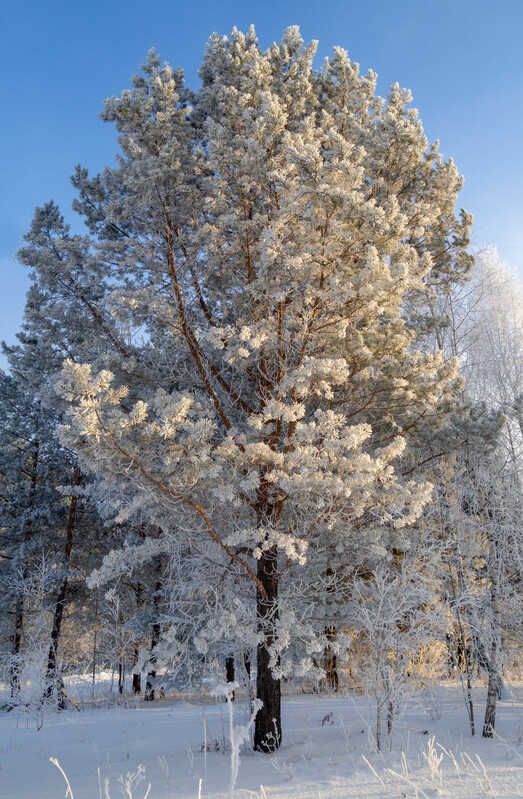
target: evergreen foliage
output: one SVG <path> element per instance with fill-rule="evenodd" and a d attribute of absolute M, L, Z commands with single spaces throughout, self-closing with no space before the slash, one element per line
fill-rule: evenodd
<path fill-rule="evenodd" d="M 481 389 L 483 376 L 472 368 L 478 335 L 464 332 L 470 320 L 470 214 L 453 211 L 462 182 L 454 164 L 428 143 L 409 92 L 393 86 L 385 100 L 375 95 L 375 74 L 362 75 L 341 48 L 318 70 L 313 65 L 316 43 L 305 45 L 295 27 L 263 53 L 252 30 L 211 37 L 201 66 L 201 85 L 196 92 L 152 51 L 130 90 L 107 100 L 102 118 L 118 130 L 120 150 L 116 165 L 93 177 L 78 166 L 73 180 L 86 233 L 73 235 L 53 202 L 38 210 L 18 256 L 33 272 L 20 344 L 9 352 L 12 376 L 2 376 L 2 527 L 5 573 L 29 568 L 28 547 L 61 539 L 62 575 L 55 600 L 45 698 L 51 699 L 57 665 L 56 608 L 66 608 L 73 541 L 81 529 L 90 529 L 81 571 L 97 599 L 75 596 L 71 607 L 83 605 L 93 633 L 89 646 L 93 670 L 100 659 L 118 670 L 122 688 L 126 663 L 147 673 L 146 699 L 164 684 L 197 686 L 219 664 L 249 681 L 256 671 L 255 749 L 272 752 L 282 741 L 280 703 L 282 679 L 313 679 L 337 689 L 340 666 L 358 650 L 369 654 L 364 674 L 378 701 L 377 740 L 381 747 L 385 707 L 390 734 L 401 693 L 420 654 L 456 635 L 463 651 L 480 653 L 494 693 L 500 685 L 501 624 L 515 625 L 520 591 L 513 575 L 509 592 L 500 592 L 501 540 L 519 541 L 517 514 L 507 497 L 519 484 L 519 445 L 512 451 L 509 470 L 498 459 L 519 429 L 522 387 L 512 381 L 496 398 Z M 489 609 L 480 625 L 470 597 L 475 591 Z M 35 540 L 31 530 L 36 513 L 49 513 Z"/>

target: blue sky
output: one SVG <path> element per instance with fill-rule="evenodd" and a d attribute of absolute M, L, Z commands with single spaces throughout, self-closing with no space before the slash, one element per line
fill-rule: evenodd
<path fill-rule="evenodd" d="M 411 89 L 429 139 L 439 138 L 443 154 L 453 157 L 467 181 L 459 202 L 477 218 L 473 242 L 495 244 L 505 260 L 523 272 L 523 0 L 374 0 L 368 3 L 352 0 L 224 2 L 201 0 L 194 5 L 163 0 L 0 0 L 0 112 L 0 338 L 13 343 L 21 320 L 27 283 L 26 270 L 14 262 L 14 255 L 31 220 L 34 207 L 54 198 L 68 217 L 73 194 L 68 180 L 77 162 L 96 172 L 112 161 L 117 148 L 113 130 L 97 118 L 104 98 L 127 87 L 149 48 L 154 46 L 166 62 L 185 68 L 188 84 L 197 84 L 197 71 L 206 42 L 211 32 L 229 33 L 233 26 L 244 29 L 254 22 L 262 47 L 269 46 L 289 24 L 299 24 L 306 40 L 319 39 L 319 65 L 335 44 L 343 46 L 362 69 L 378 71 L 380 95 L 395 81 Z"/>

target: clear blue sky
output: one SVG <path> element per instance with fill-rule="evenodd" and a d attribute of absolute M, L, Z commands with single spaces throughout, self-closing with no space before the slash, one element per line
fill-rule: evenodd
<path fill-rule="evenodd" d="M 439 138 L 443 154 L 453 157 L 466 180 L 460 203 L 476 216 L 475 244 L 496 244 L 503 258 L 523 272 L 523 0 L 356 0 L 273 0 L 183 3 L 169 0 L 0 0 L 0 323 L 0 338 L 13 343 L 21 319 L 27 282 L 26 269 L 14 263 L 14 255 L 31 220 L 34 207 L 54 198 L 68 217 L 73 196 L 68 178 L 77 162 L 96 172 L 112 161 L 117 148 L 112 128 L 97 118 L 104 98 L 125 88 L 152 46 L 173 66 L 184 67 L 189 84 L 195 85 L 204 46 L 211 32 L 229 33 L 233 26 L 244 30 L 254 22 L 262 47 L 269 46 L 289 24 L 299 24 L 305 39 L 318 39 L 321 59 L 336 45 L 342 45 L 363 69 L 378 71 L 380 95 L 395 81 L 411 89 L 429 139 Z"/>

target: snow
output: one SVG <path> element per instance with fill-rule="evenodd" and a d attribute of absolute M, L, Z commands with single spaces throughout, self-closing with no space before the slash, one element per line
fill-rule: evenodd
<path fill-rule="evenodd" d="M 382 754 L 375 753 L 372 736 L 374 709 L 372 701 L 360 695 L 288 695 L 283 702 L 284 743 L 278 752 L 269 756 L 243 749 L 234 796 L 238 799 L 372 799 L 447 797 L 454 799 L 521 799 L 523 792 L 523 686 L 513 688 L 510 700 L 499 701 L 496 736 L 490 740 L 471 736 L 462 695 L 458 687 L 446 686 L 410 702 L 394 733 L 392 750 Z M 209 698 L 168 698 L 152 704 L 133 699 L 117 704 L 114 699 L 95 706 L 82 699 L 77 709 L 47 715 L 40 731 L 32 717 L 18 711 L 0 712 L 0 799 L 61 799 L 68 789 L 60 770 L 49 760 L 56 757 L 70 784 L 74 799 L 117 799 L 144 799 L 150 782 L 149 799 L 230 799 L 230 774 L 229 717 L 226 703 L 210 703 Z M 246 724 L 249 719 L 245 702 L 234 702 L 234 725 Z M 125 790 L 126 775 L 136 774 L 143 765 L 145 779 L 132 790 Z M 485 689 L 477 686 L 474 696 L 479 723 L 484 705 Z M 109 794 L 103 785 L 109 779 Z"/>

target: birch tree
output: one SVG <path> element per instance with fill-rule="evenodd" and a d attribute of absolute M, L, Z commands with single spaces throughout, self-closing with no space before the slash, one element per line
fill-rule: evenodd
<path fill-rule="evenodd" d="M 518 589 L 522 542 L 520 525 L 521 489 L 521 429 L 519 417 L 519 399 L 522 390 L 521 359 L 523 352 L 523 296 L 519 281 L 493 248 L 486 248 L 479 253 L 469 282 L 440 295 L 438 313 L 446 315 L 448 324 L 437 331 L 437 343 L 458 358 L 465 381 L 459 397 L 462 413 L 451 434 L 455 444 L 446 447 L 449 456 L 444 466 L 438 467 L 439 501 L 443 529 L 448 539 L 450 584 L 467 675 L 471 726 L 474 733 L 470 687 L 473 667 L 480 666 L 489 676 L 483 735 L 491 738 L 494 729 L 497 697 L 502 694 L 503 638 L 519 626 L 521 617 L 521 596 Z"/>

